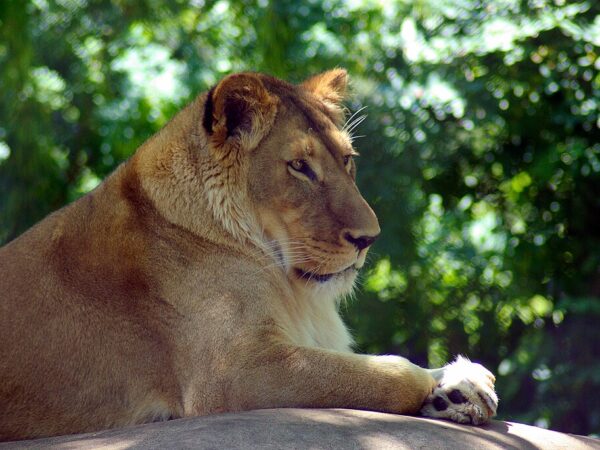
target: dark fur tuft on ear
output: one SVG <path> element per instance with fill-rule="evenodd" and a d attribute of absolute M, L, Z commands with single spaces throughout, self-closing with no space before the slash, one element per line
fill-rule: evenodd
<path fill-rule="evenodd" d="M 233 96 L 225 101 L 224 112 L 226 120 L 227 134 L 228 137 L 233 135 L 236 130 L 245 131 L 249 131 L 251 127 L 252 111 L 245 99 Z"/>
<path fill-rule="evenodd" d="M 203 120 L 203 125 L 209 135 L 214 149 L 221 148 L 228 142 L 232 143 L 241 148 L 254 148 L 272 125 L 277 111 L 278 98 L 268 91 L 261 80 L 261 76 L 253 73 L 240 73 L 230 75 L 221 80 L 207 95 Z"/>
<path fill-rule="evenodd" d="M 213 133 L 213 115 L 214 113 L 213 94 L 216 86 L 213 86 L 208 92 L 207 97 L 205 103 L 203 119 L 203 125 L 206 131 L 209 135 Z"/>

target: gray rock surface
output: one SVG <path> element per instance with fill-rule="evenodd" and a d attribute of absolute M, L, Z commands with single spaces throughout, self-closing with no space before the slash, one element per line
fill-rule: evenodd
<path fill-rule="evenodd" d="M 175 420 L 85 434 L 0 444 L 0 449 L 90 449 L 95 448 L 118 449 L 357 449 L 567 449 L 600 449 L 600 440 L 556 432 L 516 423 L 496 421 L 482 427 L 467 426 L 429 419 L 364 411 L 337 409 L 322 410 L 310 409 L 272 409 Z"/>

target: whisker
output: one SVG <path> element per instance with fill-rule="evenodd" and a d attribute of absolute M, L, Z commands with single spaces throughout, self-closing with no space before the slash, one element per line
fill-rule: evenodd
<path fill-rule="evenodd" d="M 311 271 L 309 278 L 306 280 L 305 287 L 308 288 L 308 283 L 312 281 L 312 279 L 316 276 L 323 266 L 331 261 L 331 258 L 322 258 L 320 262 L 315 269 Z"/>
<path fill-rule="evenodd" d="M 354 142 L 355 139 L 362 138 L 366 136 L 367 135 L 349 135 L 350 142 Z"/>
<path fill-rule="evenodd" d="M 366 114 L 356 118 L 345 130 L 348 134 L 352 134 L 352 131 L 358 127 L 367 117 L 367 115 Z"/>
<path fill-rule="evenodd" d="M 283 267 L 278 262 L 274 262 L 276 263 L 269 264 L 265 266 L 261 267 L 252 274 L 254 275 L 265 272 L 273 268 L 278 268 L 283 269 Z M 310 259 L 305 259 L 307 260 L 302 260 L 294 261 L 290 264 L 296 264 L 310 261 Z"/>
<path fill-rule="evenodd" d="M 363 121 L 366 115 L 365 114 L 361 115 L 358 115 L 354 114 L 352 119 L 347 122 L 344 128 L 344 131 L 349 132 L 357 122 Z"/>
<path fill-rule="evenodd" d="M 347 131 L 349 125 L 356 116 L 361 112 L 367 108 L 367 105 L 365 105 L 354 112 L 346 121 L 342 128 L 342 131 Z"/>

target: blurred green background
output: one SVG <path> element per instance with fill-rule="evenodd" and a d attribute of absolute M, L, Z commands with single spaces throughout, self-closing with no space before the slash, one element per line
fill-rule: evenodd
<path fill-rule="evenodd" d="M 380 218 L 384 234 L 372 251 L 370 265 L 356 299 L 345 304 L 344 313 L 362 351 L 401 354 L 418 363 L 439 366 L 461 352 L 497 372 L 501 418 L 582 434 L 600 433 L 600 4 L 594 0 L 443 0 L 203 1 L 1 0 L 0 5 L 0 242 L 9 241 L 53 210 L 89 191 L 186 103 L 230 72 L 244 70 L 263 71 L 295 82 L 336 65 L 348 68 L 352 78 L 352 112 L 366 105 L 367 120 L 358 128 L 359 184 Z"/>

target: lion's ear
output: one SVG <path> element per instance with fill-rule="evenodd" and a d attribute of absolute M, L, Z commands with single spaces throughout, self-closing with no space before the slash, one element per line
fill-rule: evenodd
<path fill-rule="evenodd" d="M 333 114 L 339 120 L 343 114 L 342 109 L 342 103 L 345 98 L 348 82 L 348 75 L 346 70 L 341 68 L 337 68 L 314 76 L 308 79 L 301 84 L 302 87 L 310 92 L 318 98 Z"/>
<path fill-rule="evenodd" d="M 227 76 L 213 88 L 209 92 L 205 103 L 203 124 L 214 145 L 218 147 L 223 146 L 231 137 L 244 148 L 254 148 L 271 128 L 277 111 L 277 98 L 269 93 L 258 76 L 250 73 L 241 73 Z"/>

